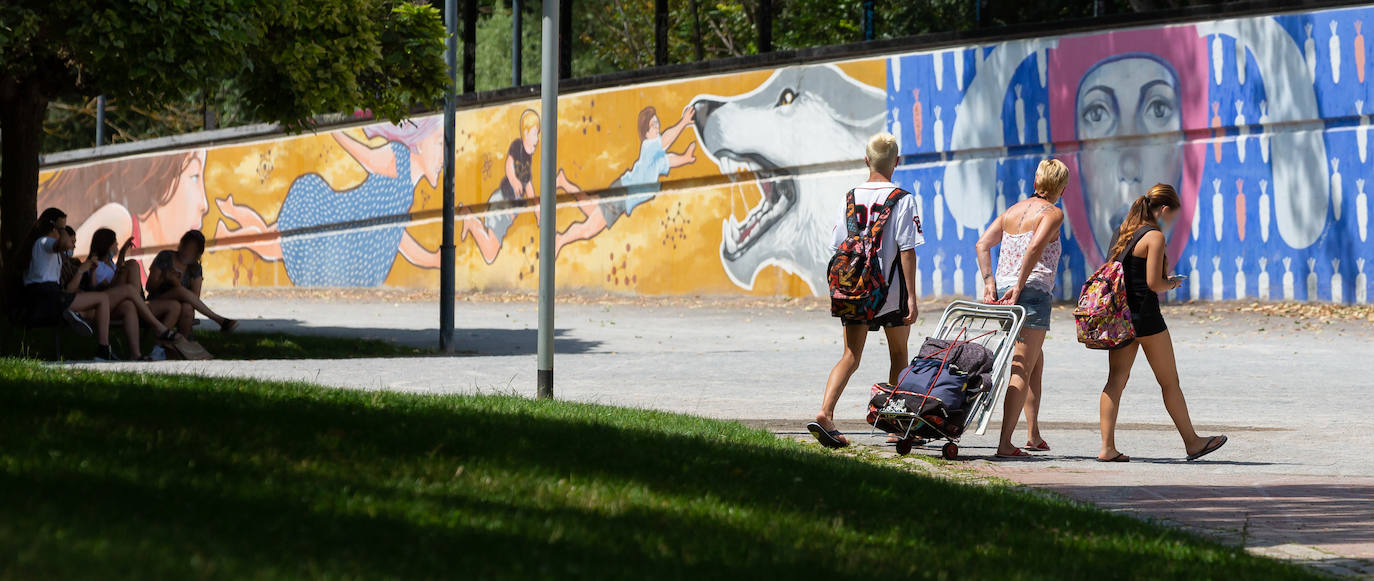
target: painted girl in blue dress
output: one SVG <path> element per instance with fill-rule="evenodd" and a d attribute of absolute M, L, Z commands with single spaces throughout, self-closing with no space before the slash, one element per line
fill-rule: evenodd
<path fill-rule="evenodd" d="M 238 223 L 238 229 L 231 229 L 221 220 L 216 229 L 215 239 L 251 238 L 238 246 L 249 249 L 265 261 L 282 261 L 294 286 L 338 287 L 382 285 L 398 254 L 414 265 L 424 268 L 438 268 L 438 252 L 424 248 L 406 229 L 416 186 L 422 179 L 437 187 L 444 156 L 440 118 L 428 118 L 396 124 L 381 124 L 362 129 L 367 138 L 384 137 L 389 142 L 375 149 L 341 132 L 332 133 L 333 138 L 370 175 L 360 184 L 347 190 L 336 189 L 317 173 L 304 174 L 292 183 L 280 210 L 276 224 L 268 225 L 256 210 L 235 203 L 232 196 L 215 201 L 225 218 Z"/>

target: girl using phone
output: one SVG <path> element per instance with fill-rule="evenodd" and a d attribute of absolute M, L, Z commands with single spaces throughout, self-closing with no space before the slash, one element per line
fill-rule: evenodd
<path fill-rule="evenodd" d="M 1128 345 L 1109 352 L 1109 376 L 1100 398 L 1100 426 L 1102 434 L 1102 447 L 1097 459 L 1103 462 L 1128 462 L 1130 457 L 1119 451 L 1114 438 L 1120 401 L 1139 348 L 1143 350 L 1161 388 L 1165 406 L 1183 440 L 1188 461 L 1197 459 L 1216 450 L 1227 442 L 1225 435 L 1202 437 L 1195 432 L 1179 382 L 1171 338 L 1159 306 L 1158 294 L 1178 287 L 1183 279 L 1166 277 L 1166 242 L 1162 231 L 1176 219 L 1181 202 L 1174 188 L 1166 184 L 1156 184 L 1144 195 L 1135 200 L 1117 233 L 1116 240 L 1107 256 L 1116 256 L 1126 250 L 1126 256 L 1122 261 L 1127 291 L 1127 303 L 1131 312 L 1136 339 Z"/>

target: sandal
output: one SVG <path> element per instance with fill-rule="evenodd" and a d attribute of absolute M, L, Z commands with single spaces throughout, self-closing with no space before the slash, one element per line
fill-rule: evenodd
<path fill-rule="evenodd" d="M 838 430 L 826 430 L 818 422 L 813 422 L 806 425 L 808 430 L 819 443 L 825 447 L 834 449 L 846 447 L 848 444 L 838 439 L 838 437 L 844 435 Z"/>
<path fill-rule="evenodd" d="M 1130 462 L 1130 457 L 1118 452 L 1118 454 L 1110 459 L 1098 457 L 1095 461 L 1104 463 L 1115 462 Z"/>
<path fill-rule="evenodd" d="M 1033 457 L 1032 455 L 1018 448 L 1012 453 L 1006 454 L 998 453 L 994 454 L 996 458 L 1012 459 L 1027 458 Z"/>
<path fill-rule="evenodd" d="M 1035 451 L 1046 452 L 1052 451 L 1050 447 L 1046 441 L 1042 439 L 1041 443 L 1037 445 L 1028 442 L 1024 449 Z"/>
<path fill-rule="evenodd" d="M 1189 454 L 1186 458 L 1187 461 L 1192 461 L 1207 455 L 1222 447 L 1227 441 L 1227 436 L 1222 435 L 1209 438 L 1207 443 L 1202 449 L 1195 453 Z"/>

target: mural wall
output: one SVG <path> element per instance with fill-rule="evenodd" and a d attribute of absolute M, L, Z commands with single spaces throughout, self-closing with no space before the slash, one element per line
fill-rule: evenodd
<path fill-rule="evenodd" d="M 895 180 L 915 194 L 928 243 L 918 249 L 920 295 L 971 295 L 978 287 L 973 242 L 996 213 L 1029 194 L 1035 165 L 1048 154 L 1064 160 L 1073 172 L 1065 197 L 1060 296 L 1069 299 L 1098 263 L 1128 205 L 1156 181 L 1175 184 L 1184 200 L 1183 216 L 1168 236 L 1171 263 L 1190 280 L 1169 298 L 1367 302 L 1374 247 L 1368 240 L 1370 92 L 1363 22 L 1374 21 L 1374 8 L 1355 8 L 989 44 L 852 61 L 684 79 L 566 96 L 560 101 L 558 174 L 557 251 L 560 288 L 651 294 L 822 294 L 832 223 L 848 187 L 863 179 L 863 142 L 884 128 L 899 137 L 904 158 Z M 207 286 L 436 286 L 441 222 L 442 119 L 435 116 L 388 124 L 60 168 L 43 173 L 39 205 L 66 209 L 83 242 L 100 226 L 134 238 L 147 257 L 193 227 L 214 240 L 205 264 Z M 460 289 L 536 289 L 541 143 L 536 102 L 462 111 L 457 119 L 458 281 Z"/>

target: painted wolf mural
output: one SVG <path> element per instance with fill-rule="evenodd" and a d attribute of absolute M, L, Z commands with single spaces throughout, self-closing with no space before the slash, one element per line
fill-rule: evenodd
<path fill-rule="evenodd" d="M 844 191 L 863 178 L 862 145 L 870 134 L 886 129 L 898 136 L 903 157 L 894 180 L 913 193 L 928 239 L 918 252 L 917 292 L 924 296 L 969 295 L 978 287 L 973 242 L 995 213 L 1029 193 L 1034 167 L 1048 155 L 1071 167 L 1057 296 L 1069 300 L 1100 261 L 1126 206 L 1154 182 L 1173 183 L 1184 201 L 1183 216 L 1168 236 L 1170 267 L 1190 278 L 1170 300 L 1296 300 L 1367 303 L 1374 247 L 1369 238 L 1369 134 L 1374 103 L 1363 24 L 1374 19 L 1374 7 L 1353 7 L 1017 40 L 850 60 L 693 77 L 565 95 L 560 99 L 558 173 L 559 284 L 567 288 L 648 294 L 823 294 L 829 232 Z M 422 116 L 402 125 L 381 124 L 44 168 L 39 205 L 65 206 L 82 232 L 104 225 L 137 240 L 144 260 L 191 227 L 213 238 L 205 262 L 207 286 L 434 286 L 439 238 L 439 116 Z M 457 257 L 459 287 L 470 289 L 534 289 L 538 253 L 537 190 L 542 182 L 537 120 L 528 101 L 461 110 L 457 121 L 456 176 L 462 219 Z"/>
<path fill-rule="evenodd" d="M 855 154 L 861 156 L 868 137 L 884 129 L 884 91 L 853 79 L 833 65 L 781 69 L 749 93 L 728 97 L 702 95 L 694 99 L 698 137 L 704 151 L 726 176 L 742 171 L 751 173 L 763 194 L 761 200 L 740 221 L 732 215 L 723 221 L 720 251 L 722 263 L 731 280 L 745 288 L 752 288 L 756 276 L 765 266 L 776 265 L 805 279 L 812 293 L 824 294 L 824 268 L 830 257 L 830 228 L 845 193 L 856 175 Z"/>

